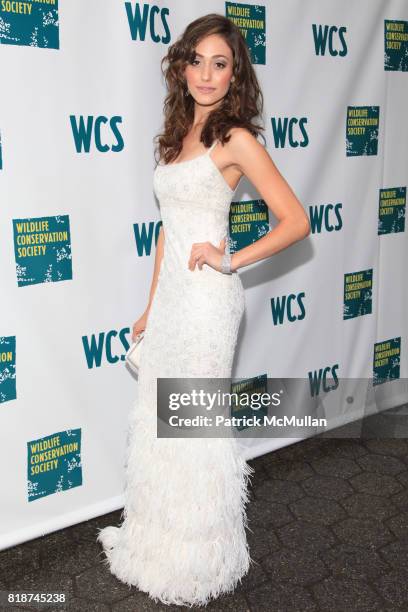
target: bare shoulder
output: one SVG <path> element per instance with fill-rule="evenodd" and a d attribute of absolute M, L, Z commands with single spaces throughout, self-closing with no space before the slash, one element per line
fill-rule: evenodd
<path fill-rule="evenodd" d="M 230 144 L 234 143 L 235 145 L 240 144 L 244 144 L 253 141 L 258 142 L 254 135 L 246 128 L 242 127 L 233 127 L 229 129 L 228 134 L 231 137 L 229 141 Z"/>
<path fill-rule="evenodd" d="M 248 129 L 243 127 L 234 127 L 229 130 L 228 134 L 230 137 L 229 141 L 224 146 L 226 154 L 229 158 L 229 162 L 242 170 L 247 166 L 249 162 L 257 159 L 261 156 L 267 155 L 264 147 Z"/>

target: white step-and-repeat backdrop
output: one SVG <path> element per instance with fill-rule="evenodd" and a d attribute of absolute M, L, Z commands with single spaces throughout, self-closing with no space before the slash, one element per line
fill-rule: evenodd
<path fill-rule="evenodd" d="M 1 309 L 0 332 L 0 432 L 1 500 L 0 549 L 123 506 L 124 462 L 127 421 L 137 383 L 124 362 L 133 324 L 147 306 L 161 213 L 152 189 L 154 158 L 153 137 L 162 129 L 164 88 L 159 61 L 190 21 L 211 11 L 226 15 L 242 29 L 265 97 L 264 125 L 268 152 L 308 212 L 313 230 L 308 238 L 267 260 L 239 270 L 246 292 L 246 314 L 241 328 L 233 378 L 260 385 L 265 377 L 297 378 L 307 382 L 309 399 L 321 398 L 319 410 L 328 413 L 330 427 L 408 401 L 407 376 L 408 331 L 406 197 L 408 177 L 408 6 L 405 0 L 361 0 L 357 3 L 271 0 L 262 4 L 190 0 L 163 0 L 156 4 L 117 0 L 0 0 L 0 257 Z M 243 248 L 273 228 L 276 222 L 252 186 L 242 180 L 231 207 L 230 228 L 234 249 Z M 254 438 L 241 440 L 248 459 L 296 440 L 281 438 Z M 361 379 L 354 395 L 326 385 L 328 379 Z M 381 402 L 365 402 L 363 379 L 375 380 Z M 292 407 L 301 414 L 305 393 L 301 393 Z"/>

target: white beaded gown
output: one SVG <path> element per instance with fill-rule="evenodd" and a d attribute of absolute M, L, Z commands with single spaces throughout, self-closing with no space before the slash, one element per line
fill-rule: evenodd
<path fill-rule="evenodd" d="M 245 509 L 249 499 L 248 485 L 253 470 L 242 456 L 236 438 L 157 438 L 157 417 L 156 378 L 161 377 L 194 378 L 230 378 L 239 325 L 245 308 L 244 290 L 238 273 L 224 274 L 205 264 L 202 269 L 188 270 L 188 264 L 192 243 L 209 241 L 217 247 L 228 232 L 229 212 L 233 192 L 210 155 L 218 140 L 205 153 L 192 159 L 167 165 L 158 163 L 154 173 L 153 187 L 158 199 L 165 236 L 163 257 L 141 349 L 136 399 L 129 418 L 126 464 L 125 504 L 122 515 L 124 519 L 120 527 L 109 526 L 100 530 L 98 536 L 106 556 L 103 561 L 117 578 L 146 592 L 156 601 L 184 606 L 203 605 L 223 593 L 232 592 L 247 572 L 252 562 L 246 537 L 247 519 Z"/>

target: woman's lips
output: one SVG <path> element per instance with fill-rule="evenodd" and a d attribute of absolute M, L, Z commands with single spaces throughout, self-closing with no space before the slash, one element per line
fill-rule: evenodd
<path fill-rule="evenodd" d="M 210 93 L 214 91 L 215 89 L 216 88 L 202 87 L 198 86 L 197 88 L 200 92 L 205 93 Z"/>

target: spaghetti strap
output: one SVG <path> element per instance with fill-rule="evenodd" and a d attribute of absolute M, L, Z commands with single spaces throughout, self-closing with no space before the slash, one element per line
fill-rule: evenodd
<path fill-rule="evenodd" d="M 214 141 L 208 150 L 207 152 L 208 156 L 210 153 L 214 148 L 219 141 L 217 140 L 219 139 L 215 139 Z"/>

